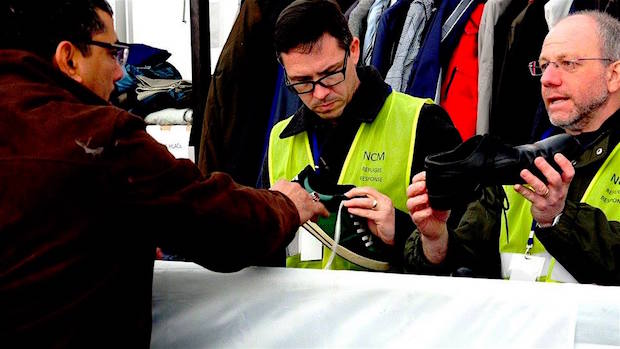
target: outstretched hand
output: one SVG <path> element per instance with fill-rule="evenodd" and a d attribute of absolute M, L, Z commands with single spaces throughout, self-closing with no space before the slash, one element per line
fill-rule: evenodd
<path fill-rule="evenodd" d="M 328 217 L 329 213 L 325 206 L 317 200 L 297 183 L 291 182 L 281 179 L 276 182 L 270 189 L 271 190 L 279 191 L 288 197 L 295 205 L 298 211 L 301 224 L 309 220 L 316 221 L 319 216 Z"/>

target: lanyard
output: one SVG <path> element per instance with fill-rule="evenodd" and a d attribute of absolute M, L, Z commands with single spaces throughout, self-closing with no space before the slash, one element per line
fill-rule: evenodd
<path fill-rule="evenodd" d="M 533 247 L 534 243 L 534 237 L 535 231 L 536 221 L 533 221 L 531 229 L 527 240 L 526 247 L 525 255 L 527 256 L 531 254 L 531 252 L 530 252 Z"/>
<path fill-rule="evenodd" d="M 311 145 L 311 150 L 314 163 L 313 166 L 316 173 L 320 173 L 322 168 L 329 172 L 329 167 L 325 160 L 322 156 L 322 152 L 324 148 L 325 142 L 319 143 L 318 139 L 314 131 L 308 131 L 309 136 Z"/>
<path fill-rule="evenodd" d="M 323 145 L 319 146 L 317 137 L 315 132 L 310 132 L 310 137 L 312 148 L 312 150 L 311 148 L 314 163 L 313 166 L 316 172 L 320 174 L 320 169 L 324 163 L 322 160 L 321 156 Z"/>
<path fill-rule="evenodd" d="M 531 249 L 533 248 L 534 242 L 535 229 L 536 225 L 536 221 L 534 221 L 533 220 L 531 229 L 527 240 L 525 253 L 526 257 L 531 254 Z M 542 134 L 541 139 L 545 139 L 552 135 L 554 128 L 552 127 L 550 128 L 549 128 Z"/>
<path fill-rule="evenodd" d="M 319 162 L 321 150 L 319 147 L 317 137 L 315 132 L 311 132 L 310 136 L 311 136 L 312 149 L 312 153 L 315 167 Z"/>

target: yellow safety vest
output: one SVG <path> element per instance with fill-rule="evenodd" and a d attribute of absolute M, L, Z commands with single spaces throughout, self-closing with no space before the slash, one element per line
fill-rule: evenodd
<path fill-rule="evenodd" d="M 391 198 L 395 207 L 406 212 L 406 190 L 410 180 L 417 122 L 422 105 L 433 102 L 429 99 L 422 99 L 409 96 L 405 94 L 393 91 L 388 97 L 374 121 L 370 124 L 362 123 L 359 128 L 348 153 L 339 176 L 338 184 L 352 184 L 356 186 L 372 186 Z M 315 165 L 311 150 L 307 132 L 303 132 L 293 136 L 282 139 L 279 136 L 292 119 L 288 118 L 276 124 L 271 131 L 268 152 L 268 166 L 271 186 L 279 179 L 290 180 L 308 165 Z M 287 257 L 287 267 L 321 268 L 325 265 L 331 252 L 330 248 L 324 247 L 322 261 L 301 262 L 299 255 Z M 364 269 L 337 256 L 332 263 L 332 269 L 345 269 L 362 270 Z"/>
<path fill-rule="evenodd" d="M 533 218 L 531 214 L 531 203 L 517 192 L 510 186 L 503 186 L 510 206 L 506 214 L 508 221 L 508 234 L 506 233 L 506 219 L 502 216 L 500 241 L 499 246 L 502 263 L 502 271 L 504 278 L 508 277 L 508 266 L 513 255 L 525 253 L 527 239 L 532 228 Z M 618 144 L 603 164 L 591 181 L 582 198 L 581 202 L 597 208 L 604 212 L 608 220 L 620 220 L 620 144 Z M 540 241 L 534 236 L 534 245 L 531 251 L 532 255 L 545 257 L 546 261 L 538 281 L 555 282 L 576 282 L 573 276 L 547 252 Z"/>

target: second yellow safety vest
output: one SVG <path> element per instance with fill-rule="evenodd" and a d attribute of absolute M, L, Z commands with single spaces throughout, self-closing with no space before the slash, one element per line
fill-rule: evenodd
<path fill-rule="evenodd" d="M 508 233 L 506 229 L 506 219 L 502 217 L 499 249 L 502 260 L 502 271 L 504 278 L 508 277 L 508 266 L 512 257 L 524 253 L 528 237 L 532 228 L 533 220 L 531 213 L 531 203 L 518 193 L 510 186 L 503 186 L 510 206 L 506 214 L 508 222 Z M 609 220 L 620 220 L 620 171 L 620 144 L 618 144 L 603 164 L 591 181 L 580 202 L 601 209 Z M 534 236 L 534 245 L 531 251 L 532 255 L 545 257 L 546 261 L 538 281 L 557 282 L 576 282 L 573 276 L 547 252 L 540 241 Z"/>

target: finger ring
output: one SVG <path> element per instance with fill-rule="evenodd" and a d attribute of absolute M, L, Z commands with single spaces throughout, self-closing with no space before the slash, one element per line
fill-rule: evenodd
<path fill-rule="evenodd" d="M 376 199 L 374 199 L 372 203 L 372 206 L 371 207 L 373 210 L 377 207 L 378 203 Z"/>
<path fill-rule="evenodd" d="M 320 201 L 320 197 L 319 197 L 318 193 L 317 193 L 314 191 L 310 193 L 310 195 L 313 201 L 318 202 Z"/>
<path fill-rule="evenodd" d="M 550 191 L 548 187 L 545 187 L 546 190 L 545 191 L 543 194 L 540 194 L 545 198 L 549 197 L 548 196 Z"/>

